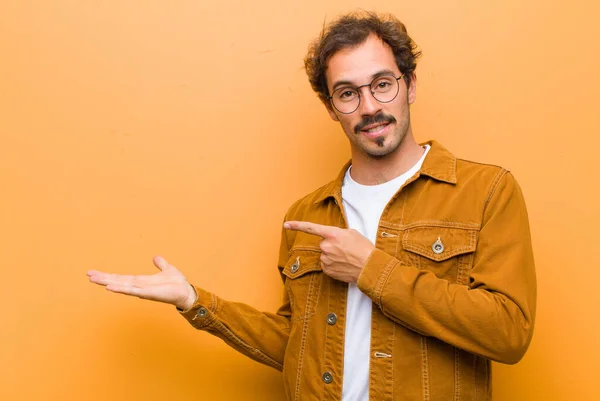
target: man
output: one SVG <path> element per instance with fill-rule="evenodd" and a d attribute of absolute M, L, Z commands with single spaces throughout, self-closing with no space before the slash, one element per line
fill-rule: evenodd
<path fill-rule="evenodd" d="M 154 262 L 161 272 L 153 276 L 122 276 L 90 271 L 90 280 L 116 292 L 174 304 L 194 327 L 210 332 L 253 359 L 282 371 L 288 400 L 490 400 L 490 360 L 512 364 L 520 361 L 530 342 L 534 326 L 536 283 L 527 214 L 521 191 L 513 176 L 503 168 L 458 159 L 434 140 L 420 146 L 413 137 L 409 109 L 416 96 L 416 47 L 403 26 L 395 17 L 364 13 L 344 16 L 328 26 L 310 48 L 304 63 L 311 83 L 333 120 L 339 121 L 351 145 L 351 162 L 343 167 L 337 179 L 296 202 L 287 213 L 282 234 L 279 269 L 284 282 L 284 303 L 275 314 L 260 312 L 244 304 L 228 302 L 200 288 L 189 285 L 182 273 L 158 256 Z"/>

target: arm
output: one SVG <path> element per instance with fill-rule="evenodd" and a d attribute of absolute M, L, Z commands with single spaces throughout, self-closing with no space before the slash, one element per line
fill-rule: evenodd
<path fill-rule="evenodd" d="M 273 367 L 279 370 L 283 370 L 283 359 L 289 335 L 291 313 L 289 300 L 285 290 L 283 304 L 276 313 L 264 313 L 244 304 L 225 301 L 202 289 L 191 285 L 180 271 L 160 257 L 155 257 L 154 262 L 161 272 L 150 276 L 129 276 L 93 271 L 87 272 L 91 282 L 105 286 L 109 291 L 174 305 L 180 312 L 195 328 L 207 331 L 217 336 L 238 351 L 257 361 Z M 279 265 L 284 266 L 288 255 L 286 238 L 283 230 L 280 250 Z"/>
<path fill-rule="evenodd" d="M 484 214 L 469 286 L 454 284 L 438 278 L 431 272 L 405 265 L 395 258 L 377 249 L 372 252 L 357 281 L 357 286 L 375 302 L 387 317 L 422 334 L 435 337 L 464 350 L 504 363 L 516 363 L 521 359 L 530 343 L 534 325 L 536 294 L 536 280 L 527 213 L 521 190 L 511 174 L 505 172 L 498 185 L 492 189 Z"/>
<path fill-rule="evenodd" d="M 290 303 L 287 292 L 283 290 L 284 296 L 282 305 L 276 313 L 261 312 L 248 305 L 224 300 L 198 287 L 194 287 L 198 296 L 196 300 L 188 310 L 180 311 L 183 317 L 197 329 L 204 330 L 220 338 L 237 351 L 257 361 L 281 371 L 283 367 L 283 362 L 291 325 L 290 321 L 291 315 Z M 288 258 L 288 248 L 285 230 L 282 231 L 278 264 L 281 272 Z M 286 278 L 282 275 L 282 279 Z"/>
<path fill-rule="evenodd" d="M 283 367 L 284 354 L 289 336 L 291 311 L 286 291 L 284 302 L 276 313 L 267 313 L 261 312 L 245 304 L 226 301 L 219 298 L 214 295 L 199 288 L 195 287 L 198 297 L 196 301 L 189 310 L 180 312 L 184 318 L 197 329 L 204 330 L 220 338 L 233 348 L 251 358 L 281 371 Z"/>

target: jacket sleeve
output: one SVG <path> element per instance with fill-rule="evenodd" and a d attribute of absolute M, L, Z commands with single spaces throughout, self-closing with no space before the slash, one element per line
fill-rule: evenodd
<path fill-rule="evenodd" d="M 404 264 L 392 256 L 378 249 L 372 253 L 359 277 L 357 285 L 362 292 L 369 296 L 388 318 L 426 336 L 431 336 L 472 353 L 503 363 L 512 364 L 518 362 L 526 352 L 533 334 L 536 300 L 536 279 L 527 212 L 521 190 L 511 174 L 504 170 L 497 184 L 490 191 L 485 207 L 469 285 L 455 284 L 436 277 L 434 273 Z"/>
<path fill-rule="evenodd" d="M 197 329 L 206 331 L 220 338 L 233 348 L 250 358 L 279 370 L 283 370 L 283 360 L 289 336 L 291 312 L 289 298 L 285 290 L 283 304 L 276 313 L 261 312 L 245 304 L 227 301 L 220 298 L 215 295 L 193 285 L 197 295 L 196 301 L 191 308 L 186 311 L 180 311 L 181 315 Z M 281 270 L 285 264 L 288 255 L 285 231 L 282 231 L 279 264 Z"/>

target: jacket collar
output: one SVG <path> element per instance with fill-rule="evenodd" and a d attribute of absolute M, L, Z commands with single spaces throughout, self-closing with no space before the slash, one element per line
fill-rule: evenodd
<path fill-rule="evenodd" d="M 431 147 L 426 157 L 420 170 L 417 174 L 424 175 L 442 182 L 453 184 L 457 184 L 456 169 L 456 157 L 440 144 L 437 141 L 431 140 L 419 145 L 423 146 L 427 144 Z M 341 199 L 341 190 L 345 174 L 351 163 L 351 159 L 344 166 L 335 180 L 321 188 L 314 203 L 318 203 L 330 197 Z"/>

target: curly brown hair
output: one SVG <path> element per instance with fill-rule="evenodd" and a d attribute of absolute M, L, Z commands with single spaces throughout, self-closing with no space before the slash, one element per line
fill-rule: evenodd
<path fill-rule="evenodd" d="M 311 86 L 323 103 L 328 104 L 329 93 L 326 78 L 327 63 L 332 56 L 340 50 L 357 46 L 363 43 L 370 34 L 375 34 L 385 43 L 390 46 L 395 57 L 396 63 L 404 78 L 406 85 L 410 85 L 416 66 L 416 61 L 422 55 L 413 41 L 408 35 L 405 25 L 390 13 L 381 15 L 374 12 L 361 11 L 344 15 L 324 27 L 319 37 L 312 42 L 304 60 L 305 67 Z"/>

